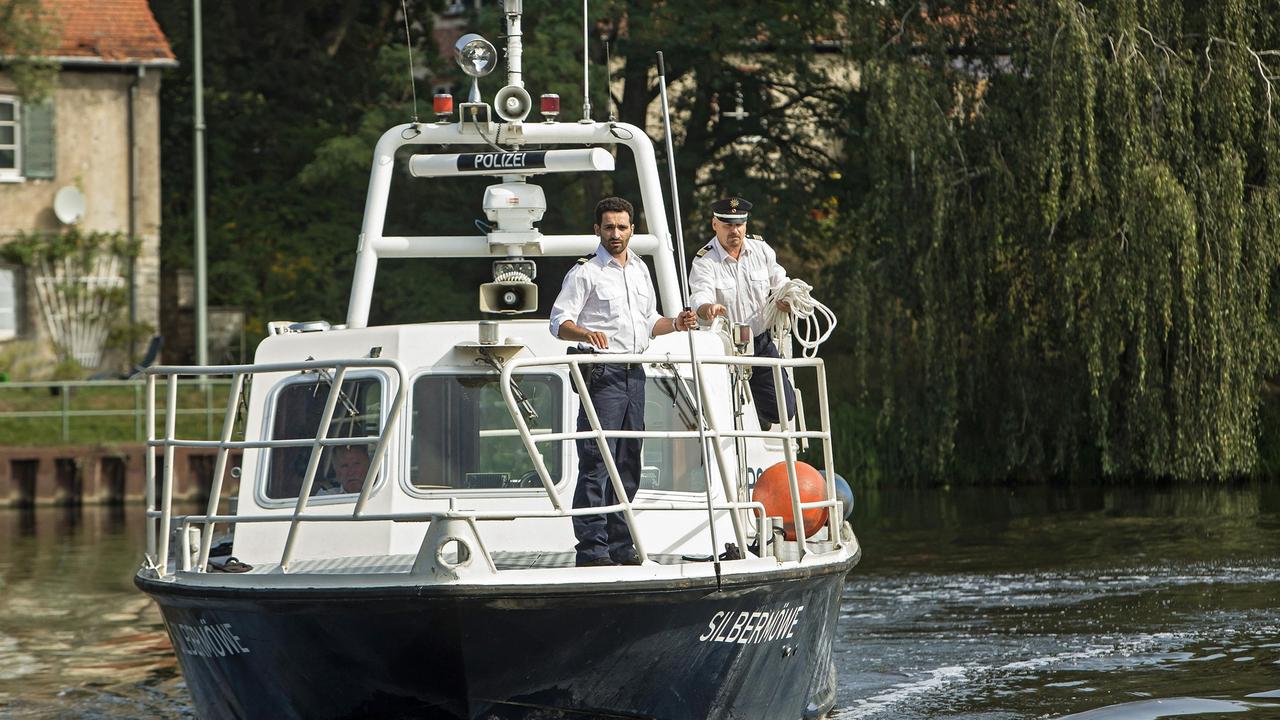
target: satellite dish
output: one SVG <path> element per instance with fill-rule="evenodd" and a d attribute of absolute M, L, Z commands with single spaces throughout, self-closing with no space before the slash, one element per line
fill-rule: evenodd
<path fill-rule="evenodd" d="M 54 213 L 58 220 L 65 224 L 75 224 L 83 218 L 86 207 L 85 195 L 76 186 L 65 186 L 56 193 L 53 206 Z"/>

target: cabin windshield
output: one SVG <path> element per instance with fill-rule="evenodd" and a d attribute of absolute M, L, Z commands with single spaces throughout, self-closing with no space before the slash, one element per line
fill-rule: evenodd
<path fill-rule="evenodd" d="M 542 487 L 501 395 L 497 375 L 434 375 L 423 376 L 415 382 L 412 399 L 412 433 L 410 479 L 418 489 L 494 490 Z M 653 437 L 643 441 L 640 488 L 650 490 L 704 493 L 705 479 L 696 438 L 672 439 Z M 650 377 L 646 384 L 645 427 L 654 431 L 695 431 L 696 415 L 688 390 L 671 377 Z M 517 378 L 518 386 L 538 418 L 527 421 L 533 435 L 563 432 L 565 388 L 561 376 L 528 374 Z M 545 442 L 536 444 L 553 484 L 564 480 L 564 442 Z"/>
<path fill-rule="evenodd" d="M 286 384 L 276 396 L 271 439 L 312 439 L 316 436 L 333 381 L 326 372 Z M 382 382 L 375 376 L 344 381 L 327 433 L 327 438 L 365 438 L 378 436 L 382 402 Z M 357 493 L 367 470 L 373 445 L 354 443 L 328 447 L 323 450 L 312 486 L 311 496 Z M 311 455 L 311 447 L 272 448 L 265 490 L 268 499 L 297 498 Z"/>
<path fill-rule="evenodd" d="M 705 474 L 702 468 L 702 460 L 697 438 L 670 439 L 666 438 L 650 438 L 645 440 L 642 449 L 641 489 L 703 493 L 705 489 Z M 697 429 L 696 414 L 692 393 L 687 381 L 658 376 L 647 379 L 645 417 L 646 429 L 656 431 L 692 431 Z"/>
<path fill-rule="evenodd" d="M 433 374 L 423 376 L 414 383 L 411 404 L 411 437 L 410 482 L 419 489 L 459 489 L 476 490 L 541 488 L 542 484 L 506 407 L 498 383 L 498 376 L 492 374 L 454 375 Z M 537 417 L 528 421 L 533 434 L 563 431 L 563 385 L 560 377 L 551 374 L 521 375 L 517 382 Z M 538 443 L 538 447 L 553 483 L 562 479 L 563 455 L 561 442 Z"/>

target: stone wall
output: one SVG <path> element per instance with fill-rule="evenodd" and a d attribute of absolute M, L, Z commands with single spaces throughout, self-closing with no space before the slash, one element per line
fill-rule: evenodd
<path fill-rule="evenodd" d="M 122 446 L 10 447 L 0 446 L 0 506 L 28 507 L 32 505 L 141 502 L 145 497 L 146 447 L 141 444 Z M 206 501 L 210 492 L 217 451 L 189 448 L 175 448 L 174 475 L 174 498 L 183 501 Z M 224 500 L 238 494 L 238 481 L 229 471 L 241 464 L 239 452 L 229 455 L 222 493 Z M 164 453 L 156 452 L 156 478 L 164 477 Z"/>

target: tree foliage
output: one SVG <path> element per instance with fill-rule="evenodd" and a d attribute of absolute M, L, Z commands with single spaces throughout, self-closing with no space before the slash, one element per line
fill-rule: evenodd
<path fill-rule="evenodd" d="M 654 53 L 664 51 L 671 96 L 682 217 L 690 249 L 707 236 L 705 203 L 728 192 L 756 201 L 751 230 L 765 234 L 793 275 L 808 279 L 842 318 L 837 336 L 824 348 L 834 386 L 841 472 L 895 481 L 1225 477 L 1258 471 L 1280 421 L 1267 380 L 1277 372 L 1277 140 L 1280 27 L 1275 3 L 1126 0 L 799 2 L 752 0 L 727 6 L 693 0 L 592 2 L 590 42 L 593 117 L 615 116 L 649 133 L 665 163 Z M 344 316 L 371 148 L 384 129 L 414 116 L 398 4 L 332 0 L 305 4 L 268 2 L 219 5 L 205 17 L 206 97 L 209 132 L 210 296 L 214 303 L 245 304 L 259 331 L 268 319 Z M 371 322 L 421 321 L 474 314 L 474 285 L 489 278 L 484 261 L 415 261 L 381 265 Z M 581 106 L 581 7 L 552 0 L 525 0 L 525 83 L 531 94 L 559 93 L 563 120 L 577 120 Z M 168 266 L 190 264 L 190 63 L 165 84 L 165 255 Z M 387 233 L 471 233 L 484 180 L 449 185 L 395 179 Z M 636 195 L 635 181 L 620 173 L 606 178 L 540 177 L 554 203 L 541 225 L 545 232 L 583 232 L 600 194 Z M 418 66 L 463 97 L 469 84 L 429 46 L 430 12 L 440 1 L 409 2 Z M 190 10 L 180 2 L 153 5 L 180 58 L 189 58 Z M 466 25 L 502 46 L 500 12 L 488 2 Z M 553 296 L 565 265 L 546 260 L 539 268 L 544 297 Z M 479 83 L 487 99 L 505 82 L 500 70 Z M 613 76 L 606 95 L 605 40 Z M 423 113 L 430 89 L 416 85 Z"/>
<path fill-rule="evenodd" d="M 208 278 L 210 303 L 245 307 L 250 334 L 261 334 L 272 319 L 344 318 L 373 144 L 386 127 L 411 120 L 413 109 L 401 4 L 335 0 L 300 4 L 278 1 L 206 5 L 203 20 L 207 174 Z M 166 78 L 162 100 L 164 263 L 168 270 L 192 266 L 193 251 L 191 19 L 189 3 L 152 3 L 152 9 L 183 64 L 174 76 Z M 430 39 L 432 10 L 442 3 L 414 0 L 406 3 L 413 23 L 418 65 L 436 62 L 434 50 L 421 46 Z M 390 267 L 386 284 L 406 283 L 447 295 L 455 285 L 447 273 L 428 283 Z M 401 309 L 405 316 L 421 306 L 416 304 Z M 334 148 L 353 148 L 346 156 Z"/>
<path fill-rule="evenodd" d="M 246 305 L 252 331 L 262 332 L 267 320 L 288 317 L 344 317 L 372 147 L 383 131 L 414 116 L 399 4 L 329 0 L 301 7 L 283 2 L 209 6 L 204 18 L 209 214 L 209 283 L 211 303 Z M 768 74 L 732 58 L 744 48 L 743 35 L 713 32 L 716 27 L 741 26 L 742 9 L 717 9 L 687 0 L 655 6 L 646 2 L 593 3 L 591 41 L 593 118 L 605 120 L 611 109 L 661 142 L 661 129 L 649 112 L 657 93 L 655 50 L 665 48 L 672 78 L 693 82 L 677 101 L 678 127 L 688 128 L 677 150 L 682 190 L 695 244 L 707 221 L 702 202 L 723 191 L 785 195 L 785 190 L 763 176 L 747 176 L 733 143 L 784 117 L 787 107 L 755 104 L 748 124 L 720 120 L 714 100 L 740 81 L 753 100 L 766 92 Z M 475 315 L 475 285 L 491 279 L 484 261 L 400 261 L 380 264 L 371 322 L 410 322 Z M 566 120 L 581 116 L 581 6 L 550 0 L 524 2 L 525 82 L 533 95 L 554 91 L 562 96 Z M 164 86 L 165 257 L 168 267 L 190 266 L 192 248 L 190 69 L 188 62 Z M 396 176 L 387 221 L 387 234 L 473 233 L 484 179 L 469 183 L 421 181 Z M 546 232 L 581 232 L 589 227 L 595 201 L 606 192 L 635 196 L 635 182 L 627 172 L 617 179 L 544 176 L 538 180 L 556 200 L 539 226 Z M 432 47 L 430 16 L 443 2 L 409 2 L 418 74 L 453 84 L 455 96 L 464 97 L 470 82 Z M 800 40 L 802 27 L 815 27 L 823 15 L 818 7 L 804 12 L 805 23 L 775 34 L 771 54 L 760 56 L 797 82 L 809 45 Z M 183 4 L 153 3 L 153 9 L 180 58 L 190 58 L 191 11 Z M 482 32 L 501 48 L 504 25 L 498 8 L 489 3 L 467 20 L 467 30 Z M 543 297 L 553 297 L 568 261 L 548 260 L 540 270 Z M 602 34 L 610 38 L 619 95 L 611 103 L 606 94 Z M 479 83 L 488 100 L 506 79 L 501 69 Z M 743 32 L 764 33 L 772 17 L 760 2 L 758 20 Z M 430 90 L 421 79 L 416 86 L 422 116 L 427 114 Z"/>
<path fill-rule="evenodd" d="M 47 12 L 40 0 L 0 0 L 0 64 L 10 73 L 19 92 L 30 101 L 44 100 L 52 89 L 56 77 L 57 65 L 47 59 L 47 54 L 55 40 L 56 17 Z"/>
<path fill-rule="evenodd" d="M 862 165 L 845 186 L 846 219 L 859 229 L 846 265 L 846 319 L 852 321 L 859 400 L 879 409 L 880 472 L 915 479 L 1006 479 L 1096 477 L 1225 477 L 1251 472 L 1256 467 L 1263 379 L 1276 371 L 1275 271 L 1278 257 L 1277 113 L 1272 76 L 1280 41 L 1273 13 L 1241 0 L 1215 3 L 1047 0 L 1041 3 L 898 2 L 865 9 L 851 53 L 862 69 L 862 87 L 851 101 L 849 157 Z"/>

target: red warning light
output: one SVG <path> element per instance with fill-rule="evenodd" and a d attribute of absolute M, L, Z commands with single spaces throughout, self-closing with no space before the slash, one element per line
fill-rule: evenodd
<path fill-rule="evenodd" d="M 540 102 L 540 112 L 545 117 L 547 122 L 554 122 L 560 111 L 560 99 L 558 94 L 549 93 L 541 95 Z"/>
<path fill-rule="evenodd" d="M 443 93 L 434 95 L 433 104 L 433 110 L 439 120 L 443 121 L 453 114 L 453 98 L 451 94 Z"/>

